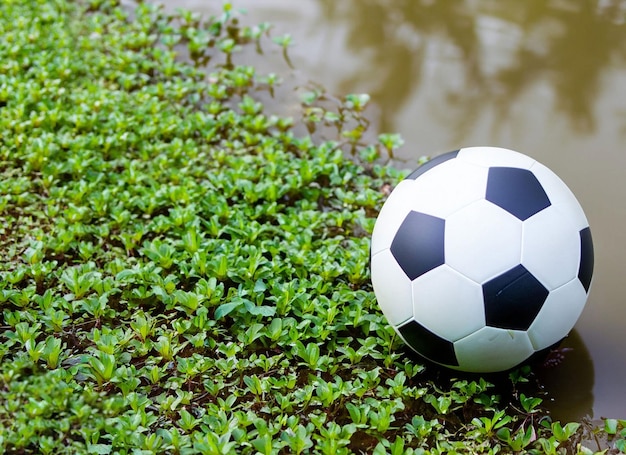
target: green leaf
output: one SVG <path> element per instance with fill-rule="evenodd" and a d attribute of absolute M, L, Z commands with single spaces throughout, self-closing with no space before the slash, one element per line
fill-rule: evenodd
<path fill-rule="evenodd" d="M 92 454 L 105 455 L 110 454 L 112 450 L 112 446 L 111 445 L 101 444 L 92 444 L 88 445 L 88 453 Z"/>
<path fill-rule="evenodd" d="M 557 421 L 552 423 L 551 428 L 554 435 L 559 442 L 563 442 L 568 441 L 570 437 L 574 435 L 580 426 L 580 424 L 574 422 L 568 423 L 564 426 L 561 425 L 561 423 Z"/>
<path fill-rule="evenodd" d="M 276 312 L 276 308 L 275 307 L 267 306 L 254 306 L 250 307 L 249 312 L 254 315 L 257 315 L 265 317 L 270 317 L 274 316 Z"/>
<path fill-rule="evenodd" d="M 255 282 L 254 291 L 256 293 L 262 293 L 266 291 L 267 289 L 267 287 L 264 281 L 260 279 L 259 279 Z"/>
<path fill-rule="evenodd" d="M 266 434 L 258 437 L 252 441 L 252 444 L 259 453 L 264 454 L 272 454 L 272 438 L 270 434 Z"/>
<path fill-rule="evenodd" d="M 520 396 L 520 401 L 524 410 L 528 413 L 533 413 L 539 411 L 535 408 L 543 401 L 541 398 L 531 397 L 527 397 L 522 393 Z"/>
<path fill-rule="evenodd" d="M 239 299 L 241 300 L 236 300 L 222 304 L 215 309 L 215 315 L 214 315 L 216 319 L 220 319 L 231 313 L 234 310 L 239 307 L 243 304 L 243 300 Z"/>

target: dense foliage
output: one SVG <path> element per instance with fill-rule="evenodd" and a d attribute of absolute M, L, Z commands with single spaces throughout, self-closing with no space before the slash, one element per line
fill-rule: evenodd
<path fill-rule="evenodd" d="M 574 450 L 580 435 L 579 424 L 552 422 L 540 408 L 540 400 L 519 392 L 527 373 L 513 372 L 503 392 L 483 378 L 455 378 L 408 357 L 377 308 L 368 276 L 369 233 L 387 191 L 403 174 L 374 162 L 379 153 L 400 143 L 394 135 L 381 135 L 377 144 L 362 144 L 364 96 L 348 96 L 331 109 L 314 106 L 319 93 L 306 94 L 302 123 L 336 125 L 339 142 L 322 142 L 294 132 L 292 119 L 268 114 L 256 95 L 274 93 L 279 77 L 258 75 L 253 68 L 234 64 L 233 54 L 248 43 L 259 43 L 268 26 L 241 27 L 228 4 L 221 15 L 204 21 L 186 12 L 173 18 L 146 4 L 129 14 L 112 1 L 3 0 L 0 21 L 0 453 L 169 453 L 176 454 L 279 453 L 491 453 L 533 449 L 540 454 Z M 607 421 L 607 429 L 623 447 L 624 421 Z"/>

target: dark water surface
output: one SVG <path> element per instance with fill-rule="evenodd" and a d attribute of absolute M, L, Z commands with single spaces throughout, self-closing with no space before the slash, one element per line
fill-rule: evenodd
<path fill-rule="evenodd" d="M 610 0 L 441 1 L 429 0 L 233 0 L 233 5 L 248 10 L 247 23 L 270 22 L 275 25 L 272 35 L 292 34 L 294 42 L 289 54 L 296 70 L 291 72 L 277 51 L 269 55 L 273 72 L 282 67 L 285 79 L 317 81 L 333 94 L 370 93 L 375 107 L 371 114 L 379 132 L 399 132 L 406 142 L 400 153 L 408 168 L 422 155 L 432 156 L 469 145 L 490 145 L 510 148 L 532 156 L 555 171 L 576 194 L 590 221 L 596 254 L 595 274 L 589 300 L 575 330 L 564 345 L 572 348 L 561 365 L 543 373 L 555 417 L 573 421 L 585 416 L 626 418 L 626 298 L 622 284 L 626 284 L 626 58 L 626 2 Z M 215 0 L 165 0 L 168 8 L 181 7 L 207 14 L 219 12 L 222 2 Z"/>

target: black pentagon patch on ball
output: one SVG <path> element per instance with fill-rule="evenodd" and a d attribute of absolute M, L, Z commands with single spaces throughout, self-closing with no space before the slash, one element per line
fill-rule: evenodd
<path fill-rule="evenodd" d="M 456 158 L 459 152 L 459 150 L 454 151 L 443 154 L 431 159 L 416 169 L 404 179 L 410 179 L 414 180 L 427 171 L 440 164 L 451 159 Z"/>
<path fill-rule="evenodd" d="M 505 167 L 492 167 L 489 169 L 486 193 L 486 199 L 502 208 L 523 221 L 551 205 L 550 201 L 542 186 L 534 174 L 530 171 L 525 169 Z"/>
<path fill-rule="evenodd" d="M 444 264 L 444 237 L 445 221 L 440 218 L 418 212 L 410 211 L 396 233 L 390 249 L 397 262 L 410 280 L 413 280 L 436 267 Z"/>
<path fill-rule="evenodd" d="M 486 324 L 493 327 L 517 330 L 527 330 L 534 320 L 550 292 L 524 267 L 519 265 L 483 284 L 483 290 Z"/>
<path fill-rule="evenodd" d="M 432 361 L 442 364 L 452 366 L 460 366 L 455 353 L 453 343 L 437 335 L 414 320 L 412 320 L 398 328 L 399 331 L 406 343 L 423 356 Z"/>
<path fill-rule="evenodd" d="M 581 254 L 579 267 L 578 278 L 588 293 L 593 274 L 594 262 L 594 255 L 592 239 L 590 228 L 588 227 L 580 231 L 581 249 Z"/>

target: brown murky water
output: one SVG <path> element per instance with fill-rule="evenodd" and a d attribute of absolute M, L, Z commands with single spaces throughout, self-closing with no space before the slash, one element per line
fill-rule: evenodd
<path fill-rule="evenodd" d="M 435 155 L 469 145 L 495 145 L 529 154 L 555 171 L 574 191 L 586 212 L 592 229 L 596 256 L 595 274 L 590 298 L 574 332 L 564 344 L 573 348 L 560 366 L 544 373 L 555 417 L 570 421 L 589 416 L 626 418 L 626 297 L 622 285 L 626 280 L 626 94 L 626 1 L 618 0 L 437 1 L 433 0 L 233 0 L 233 6 L 247 9 L 250 23 L 268 21 L 275 25 L 273 35 L 291 34 L 295 42 L 289 53 L 296 70 L 292 72 L 283 61 L 278 50 L 270 57 L 273 72 L 282 67 L 285 78 L 317 81 L 332 93 L 370 93 L 375 107 L 373 113 L 379 132 L 399 132 L 406 141 L 401 153 L 408 167 L 422 155 Z M 181 7 L 207 14 L 219 12 L 221 0 L 164 0 L 168 8 Z"/>

